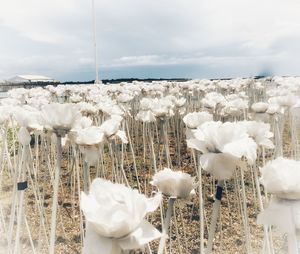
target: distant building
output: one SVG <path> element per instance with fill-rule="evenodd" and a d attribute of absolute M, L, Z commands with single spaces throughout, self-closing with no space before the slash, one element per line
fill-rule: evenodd
<path fill-rule="evenodd" d="M 7 83 L 17 84 L 18 83 L 39 83 L 43 82 L 50 83 L 56 83 L 60 82 L 52 78 L 46 76 L 38 75 L 18 75 L 12 78 L 7 80 Z"/>
<path fill-rule="evenodd" d="M 0 82 L 0 92 L 6 92 L 10 90 L 10 89 L 19 88 L 30 88 L 39 86 L 56 85 L 60 83 L 59 81 L 49 77 L 40 75 L 18 75 L 14 77 L 4 81 Z"/>

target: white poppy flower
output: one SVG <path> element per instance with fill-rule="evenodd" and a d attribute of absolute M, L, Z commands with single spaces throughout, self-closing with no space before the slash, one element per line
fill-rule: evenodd
<path fill-rule="evenodd" d="M 120 184 L 115 184 L 109 181 L 98 178 L 92 182 L 89 194 L 81 193 L 81 208 L 87 221 L 87 228 L 83 253 L 88 254 L 99 253 L 100 249 L 102 254 L 121 254 L 121 250 L 127 250 L 139 248 L 151 241 L 162 236 L 150 223 L 144 220 L 147 213 L 155 211 L 161 202 L 161 193 L 152 198 L 147 198 L 142 194 L 137 191 Z"/>
<path fill-rule="evenodd" d="M 74 130 L 83 129 L 87 128 L 92 126 L 93 121 L 88 117 L 82 116 L 84 117 L 82 117 L 77 121 L 75 123 L 73 127 Z"/>
<path fill-rule="evenodd" d="M 123 119 L 121 116 L 117 115 L 113 115 L 112 117 L 101 124 L 100 129 L 104 134 L 106 138 L 115 138 L 116 136 L 120 138 L 121 139 L 123 143 L 128 143 L 128 141 L 125 132 L 121 130 L 119 130 L 121 126 L 121 123 Z"/>
<path fill-rule="evenodd" d="M 278 197 L 286 199 L 300 199 L 300 161 L 297 161 L 280 157 L 279 157 L 274 160 L 267 163 L 261 170 L 261 182 L 269 193 L 276 195 Z"/>
<path fill-rule="evenodd" d="M 99 127 L 93 126 L 87 128 L 79 130 L 76 133 L 76 137 L 75 142 L 79 145 L 87 145 L 89 146 L 96 145 L 104 141 L 104 134 Z"/>
<path fill-rule="evenodd" d="M 198 127 L 205 122 L 214 120 L 213 119 L 213 115 L 207 112 L 191 112 L 193 113 L 189 113 L 183 117 L 183 121 L 189 129 L 194 129 Z"/>
<path fill-rule="evenodd" d="M 268 149 L 272 149 L 274 148 L 274 144 L 273 143 L 270 139 L 271 138 L 274 136 L 272 132 L 270 130 L 270 124 L 262 123 L 264 122 L 248 121 L 243 121 L 239 123 L 246 127 L 248 133 L 250 137 L 252 137 L 258 145 L 264 147 Z"/>
<path fill-rule="evenodd" d="M 35 130 L 42 130 L 43 128 L 43 118 L 41 112 L 35 109 L 31 109 L 30 111 L 25 109 L 25 106 L 24 108 L 20 107 L 17 107 L 13 109 L 13 117 L 15 118 L 19 125 L 27 128 L 30 130 L 34 129 Z"/>
<path fill-rule="evenodd" d="M 200 158 L 200 162 L 202 167 L 213 174 L 218 179 L 229 179 L 231 176 L 237 165 L 241 165 L 241 161 L 242 157 L 245 157 L 249 163 L 253 163 L 256 159 L 256 150 L 257 146 L 253 139 L 251 139 L 247 133 L 246 128 L 237 123 L 232 123 L 228 122 L 224 123 L 218 122 L 206 122 L 197 129 L 193 131 L 195 139 L 187 139 L 187 143 L 188 147 L 195 149 L 203 153 Z"/>
<path fill-rule="evenodd" d="M 155 186 L 164 194 L 168 196 L 179 198 L 186 198 L 189 196 L 196 186 L 195 185 L 195 178 L 190 176 L 190 175 L 181 171 L 173 171 L 169 168 L 165 168 L 165 169 L 156 173 L 153 177 L 151 184 Z"/>
<path fill-rule="evenodd" d="M 231 99 L 225 103 L 224 102 L 224 107 L 221 112 L 223 115 L 228 116 L 226 115 L 233 116 L 238 116 L 242 114 L 244 110 L 246 110 L 248 107 L 248 101 L 241 98 L 234 98 L 232 99 Z"/>
<path fill-rule="evenodd" d="M 225 97 L 221 94 L 216 92 L 209 92 L 211 93 L 207 93 L 204 98 L 203 98 L 201 102 L 202 102 L 203 106 L 207 108 L 213 108 L 213 109 L 217 107 L 217 105 L 223 105 L 226 101 Z"/>
<path fill-rule="evenodd" d="M 130 95 L 132 94 L 124 93 L 122 93 L 117 96 L 117 101 L 121 103 L 127 103 L 131 101 L 132 99 L 133 101 L 134 96 Z"/>
<path fill-rule="evenodd" d="M 152 112 L 151 110 L 146 110 L 148 111 L 139 111 L 137 115 L 136 116 L 136 120 L 144 122 L 155 122 L 156 120 L 155 116 Z"/>
<path fill-rule="evenodd" d="M 162 98 L 160 99 L 154 98 L 151 105 L 151 110 L 155 116 L 156 117 L 170 117 L 174 115 L 174 113 L 173 108 L 175 107 L 174 103 L 170 100 L 166 98 Z"/>
<path fill-rule="evenodd" d="M 268 108 L 266 112 L 267 113 L 271 115 L 273 115 L 277 113 L 281 114 L 284 113 L 284 109 L 282 107 L 281 108 L 279 104 L 275 103 L 270 103 Z"/>
<path fill-rule="evenodd" d="M 81 113 L 84 114 L 92 114 L 92 115 L 97 113 L 97 108 L 91 104 L 89 103 L 83 102 L 81 102 L 77 104 Z"/>
<path fill-rule="evenodd" d="M 264 102 L 259 102 L 252 104 L 251 108 L 254 112 L 259 113 L 265 113 L 267 110 L 269 106 L 269 104 Z"/>
<path fill-rule="evenodd" d="M 81 115 L 76 104 L 68 104 L 70 103 L 65 104 L 53 103 L 54 104 L 50 104 L 43 106 L 42 111 L 44 119 L 48 126 L 52 129 L 62 129 L 68 131 L 75 125 L 76 121 L 80 119 Z"/>

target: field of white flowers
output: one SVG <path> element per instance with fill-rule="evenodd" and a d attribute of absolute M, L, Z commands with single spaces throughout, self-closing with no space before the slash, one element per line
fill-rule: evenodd
<path fill-rule="evenodd" d="M 7 98 L 0 99 L 0 253 L 83 253 L 88 254 L 171 253 L 263 253 L 270 254 L 281 253 L 298 254 L 297 232 L 300 226 L 300 77 L 275 77 L 258 79 L 206 80 L 119 83 L 112 85 L 63 85 L 10 90 Z"/>

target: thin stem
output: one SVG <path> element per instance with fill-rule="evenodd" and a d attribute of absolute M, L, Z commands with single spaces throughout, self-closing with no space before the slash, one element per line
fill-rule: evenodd
<path fill-rule="evenodd" d="M 50 239 L 49 254 L 54 254 L 55 252 L 56 227 L 57 219 L 57 214 L 58 196 L 59 182 L 61 167 L 62 148 L 61 141 L 61 135 L 57 135 L 57 162 L 55 170 L 55 174 L 53 192 L 52 214 L 51 217 L 51 224 Z"/>
<path fill-rule="evenodd" d="M 164 221 L 163 233 L 162 237 L 161 237 L 159 246 L 157 254 L 163 254 L 166 242 L 167 234 L 167 233 L 169 229 L 171 219 L 173 208 L 176 198 L 170 197 L 168 201 L 168 208 L 167 210 L 165 222 Z"/>

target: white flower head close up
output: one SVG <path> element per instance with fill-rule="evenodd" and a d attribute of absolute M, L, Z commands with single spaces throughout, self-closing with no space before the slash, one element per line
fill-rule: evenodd
<path fill-rule="evenodd" d="M 261 122 L 251 121 L 242 121 L 241 124 L 246 127 L 248 135 L 253 138 L 259 147 L 260 146 L 269 149 L 274 149 L 274 145 L 271 139 L 274 135 L 270 130 L 270 124 L 265 123 Z"/>
<path fill-rule="evenodd" d="M 187 127 L 191 129 L 195 129 L 205 122 L 209 121 L 213 121 L 213 115 L 207 112 L 191 112 L 193 113 L 189 113 L 183 117 L 183 121 Z"/>
<path fill-rule="evenodd" d="M 203 124 L 197 129 L 192 131 L 195 138 L 187 139 L 187 144 L 189 148 L 195 149 L 201 152 L 200 163 L 203 169 L 213 174 L 215 178 L 221 180 L 230 179 L 237 166 L 243 166 L 242 157 L 246 158 L 249 164 L 253 164 L 256 159 L 256 152 L 257 146 L 254 140 L 250 138 L 245 127 L 238 123 L 232 123 L 228 122 L 224 123 L 211 121 Z"/>
<path fill-rule="evenodd" d="M 45 120 L 47 126 L 51 129 L 64 130 L 68 131 L 72 129 L 76 122 L 77 121 L 81 118 L 81 115 L 76 104 L 66 103 L 67 104 L 53 103 L 52 104 L 48 104 L 42 107 L 42 113 Z"/>
<path fill-rule="evenodd" d="M 168 168 L 164 168 L 164 170 L 162 170 L 156 173 L 153 177 L 151 184 L 155 186 L 159 189 L 159 191 L 168 196 L 178 198 L 184 198 L 182 199 L 188 198 L 191 193 L 193 193 L 194 189 L 196 186 L 195 182 L 195 178 L 186 173 L 185 173 L 181 171 L 174 171 Z"/>
<path fill-rule="evenodd" d="M 87 222 L 87 229 L 84 241 L 84 254 L 98 254 L 101 249 L 101 254 L 119 254 L 124 250 L 131 250 L 140 248 L 151 241 L 161 237 L 161 233 L 153 226 L 145 220 L 145 216 L 149 213 L 155 211 L 158 207 L 161 201 L 161 194 L 156 194 L 153 198 L 149 198 L 135 190 L 120 184 L 115 184 L 109 181 L 97 177 L 92 183 L 89 194 L 81 193 L 81 198 L 80 205 Z"/>
<path fill-rule="evenodd" d="M 280 198 L 295 200 L 300 200 L 300 161 L 297 161 L 280 157 L 279 157 L 274 160 L 267 163 L 261 170 L 261 178 L 260 180 L 268 192 Z"/>

